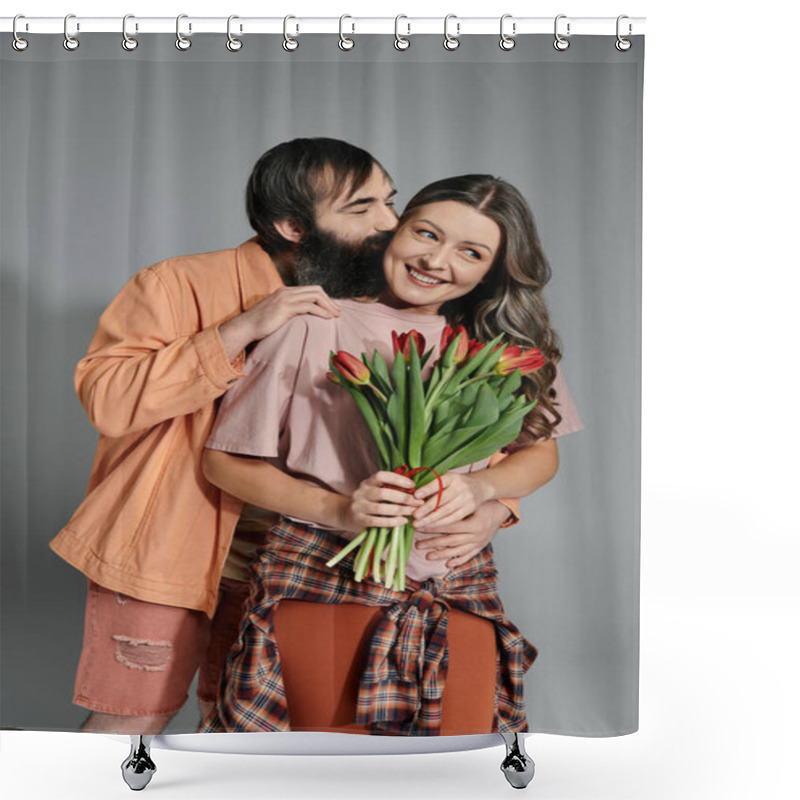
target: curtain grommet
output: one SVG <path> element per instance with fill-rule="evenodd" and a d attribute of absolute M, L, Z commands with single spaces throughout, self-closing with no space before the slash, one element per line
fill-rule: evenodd
<path fill-rule="evenodd" d="M 183 52 L 189 49 L 192 43 L 190 39 L 181 34 L 180 25 L 182 19 L 188 18 L 188 14 L 179 14 L 176 19 L 176 40 L 175 45 L 178 50 Z M 191 22 L 188 29 L 191 33 Z"/>
<path fill-rule="evenodd" d="M 69 52 L 73 52 L 78 49 L 80 43 L 78 39 L 70 35 L 68 29 L 68 24 L 70 19 L 76 18 L 76 14 L 67 14 L 64 19 L 64 35 L 63 48 Z M 80 30 L 79 23 L 76 23 L 76 32 Z"/>
<path fill-rule="evenodd" d="M 229 51 L 234 53 L 240 51 L 243 46 L 242 40 L 233 36 L 231 30 L 231 24 L 234 19 L 239 19 L 238 15 L 232 15 L 228 17 L 227 26 L 227 39 L 226 46 Z M 242 27 L 240 25 L 240 32 L 242 31 Z"/>
<path fill-rule="evenodd" d="M 291 37 L 288 32 L 288 24 L 289 20 L 294 20 L 297 18 L 291 14 L 284 17 L 283 30 L 283 34 L 284 40 L 282 44 L 283 49 L 288 52 L 294 52 L 299 47 L 299 43 L 298 39 Z M 296 24 L 296 33 L 299 33 L 299 24 Z"/>
<path fill-rule="evenodd" d="M 506 34 L 504 28 L 505 21 L 512 18 L 512 14 L 503 14 L 500 20 L 500 36 L 499 47 L 506 52 L 512 50 L 516 44 L 516 40 L 513 38 L 516 34 L 516 23 L 512 21 L 512 31 L 511 35 Z"/>
<path fill-rule="evenodd" d="M 21 37 L 20 38 L 17 28 L 18 19 L 25 19 L 25 15 L 19 14 L 14 16 L 12 26 L 13 39 L 12 44 L 13 49 L 18 52 L 23 52 L 29 45 L 29 41 Z"/>
<path fill-rule="evenodd" d="M 453 14 L 449 14 L 445 16 L 444 25 L 444 36 L 443 45 L 445 49 L 452 52 L 456 50 L 460 45 L 460 39 L 458 38 L 460 34 L 460 23 L 457 19 L 457 15 Z M 449 21 L 452 19 L 456 19 L 456 34 L 454 35 L 450 34 L 448 29 Z"/>
<path fill-rule="evenodd" d="M 564 14 L 560 14 L 555 17 L 554 24 L 554 47 L 557 51 L 562 52 L 568 49 L 570 45 L 570 41 L 559 32 L 559 21 L 568 17 Z M 567 22 L 566 30 L 568 37 L 571 33 L 571 23 Z"/>
<path fill-rule="evenodd" d="M 626 38 L 621 35 L 621 20 L 630 18 L 626 15 L 621 15 L 617 18 L 616 25 L 616 39 L 615 46 L 618 51 L 622 52 L 626 52 L 631 49 L 632 45 L 630 39 Z M 628 23 L 628 35 L 631 35 L 632 31 L 632 24 Z"/>
<path fill-rule="evenodd" d="M 394 46 L 397 51 L 406 51 L 410 46 L 410 39 L 408 38 L 411 34 L 410 23 L 407 23 L 407 29 L 406 38 L 399 35 L 399 21 L 402 19 L 407 19 L 407 15 L 398 15 L 395 19 L 395 37 Z"/>
<path fill-rule="evenodd" d="M 346 52 L 353 49 L 355 43 L 353 39 L 344 35 L 343 28 L 344 20 L 348 19 L 352 19 L 351 15 L 345 14 L 340 17 L 339 22 L 339 40 L 338 45 L 341 50 Z M 353 22 L 351 33 L 355 33 L 355 25 Z"/>
<path fill-rule="evenodd" d="M 123 18 L 122 25 L 122 37 L 121 45 L 124 50 L 131 52 L 137 48 L 139 43 L 137 38 L 130 36 L 127 31 L 127 21 L 130 19 L 135 19 L 134 15 L 130 14 L 126 14 Z M 134 29 L 138 30 L 138 24 L 136 24 Z"/>

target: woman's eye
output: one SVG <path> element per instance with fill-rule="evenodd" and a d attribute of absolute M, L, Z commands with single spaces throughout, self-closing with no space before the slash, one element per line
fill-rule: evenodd
<path fill-rule="evenodd" d="M 430 239 L 431 240 L 436 241 L 436 237 L 434 233 L 428 230 L 424 229 L 420 229 L 415 232 L 421 237 Z"/>
<path fill-rule="evenodd" d="M 467 256 L 472 259 L 481 259 L 481 254 L 477 251 L 473 249 L 469 248 L 464 251 Z"/>

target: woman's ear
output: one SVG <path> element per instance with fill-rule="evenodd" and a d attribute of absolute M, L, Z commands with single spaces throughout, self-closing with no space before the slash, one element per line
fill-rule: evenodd
<path fill-rule="evenodd" d="M 285 240 L 298 244 L 304 233 L 303 229 L 292 219 L 282 219 L 272 222 L 276 230 Z"/>

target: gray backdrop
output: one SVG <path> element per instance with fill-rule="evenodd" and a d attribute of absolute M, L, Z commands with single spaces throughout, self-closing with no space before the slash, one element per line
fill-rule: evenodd
<path fill-rule="evenodd" d="M 433 179 L 466 172 L 490 172 L 514 182 L 531 202 L 554 274 L 548 293 L 554 322 L 564 341 L 563 369 L 586 428 L 561 440 L 561 469 L 556 479 L 522 504 L 523 523 L 495 537 L 506 611 L 541 652 L 525 682 L 532 731 L 592 736 L 621 735 L 638 729 L 641 126 L 643 37 L 626 54 L 615 50 L 612 37 L 577 37 L 563 54 L 554 50 L 551 36 L 520 37 L 513 52 L 500 51 L 497 36 L 465 37 L 457 52 L 445 52 L 439 36 L 413 37 L 410 50 L 398 53 L 387 36 L 357 36 L 354 51 L 341 53 L 335 36 L 305 36 L 297 53 L 286 54 L 276 36 L 247 36 L 241 53 L 230 54 L 220 35 L 197 35 L 189 52 L 177 52 L 172 34 L 144 35 L 136 52 L 124 52 L 117 34 L 86 34 L 77 52 L 65 53 L 59 36 L 31 36 L 28 52 L 16 53 L 2 36 L 0 122 L 2 309 L 2 726 L 43 730 L 76 730 L 86 713 L 69 702 L 82 633 L 85 579 L 46 548 L 83 496 L 97 439 L 72 390 L 72 370 L 84 352 L 100 313 L 122 284 L 140 268 L 169 256 L 234 246 L 251 235 L 242 206 L 245 181 L 258 155 L 281 140 L 320 134 L 350 140 L 376 154 L 398 183 L 400 208 L 416 189 Z M 193 698 L 167 730 L 192 732 L 198 718 Z"/>

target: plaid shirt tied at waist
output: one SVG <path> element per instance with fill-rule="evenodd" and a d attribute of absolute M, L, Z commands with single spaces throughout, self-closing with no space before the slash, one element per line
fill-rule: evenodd
<path fill-rule="evenodd" d="M 441 580 L 407 581 L 406 592 L 393 591 L 366 578 L 359 584 L 353 580 L 352 554 L 333 569 L 324 565 L 346 542 L 333 533 L 283 520 L 271 530 L 254 569 L 257 583 L 252 588 L 238 640 L 230 652 L 220 687 L 218 705 L 200 728 L 201 732 L 242 732 L 287 731 L 291 729 L 273 623 L 273 611 L 282 599 L 329 603 L 356 603 L 387 608 L 371 639 L 358 693 L 356 722 L 378 732 L 436 736 L 440 732 L 442 697 L 448 669 L 447 631 L 448 609 L 453 607 L 494 621 L 498 646 L 496 703 L 492 732 L 521 732 L 528 729 L 523 700 L 523 677 L 538 653 L 506 617 L 497 590 L 497 573 L 490 546 Z"/>

